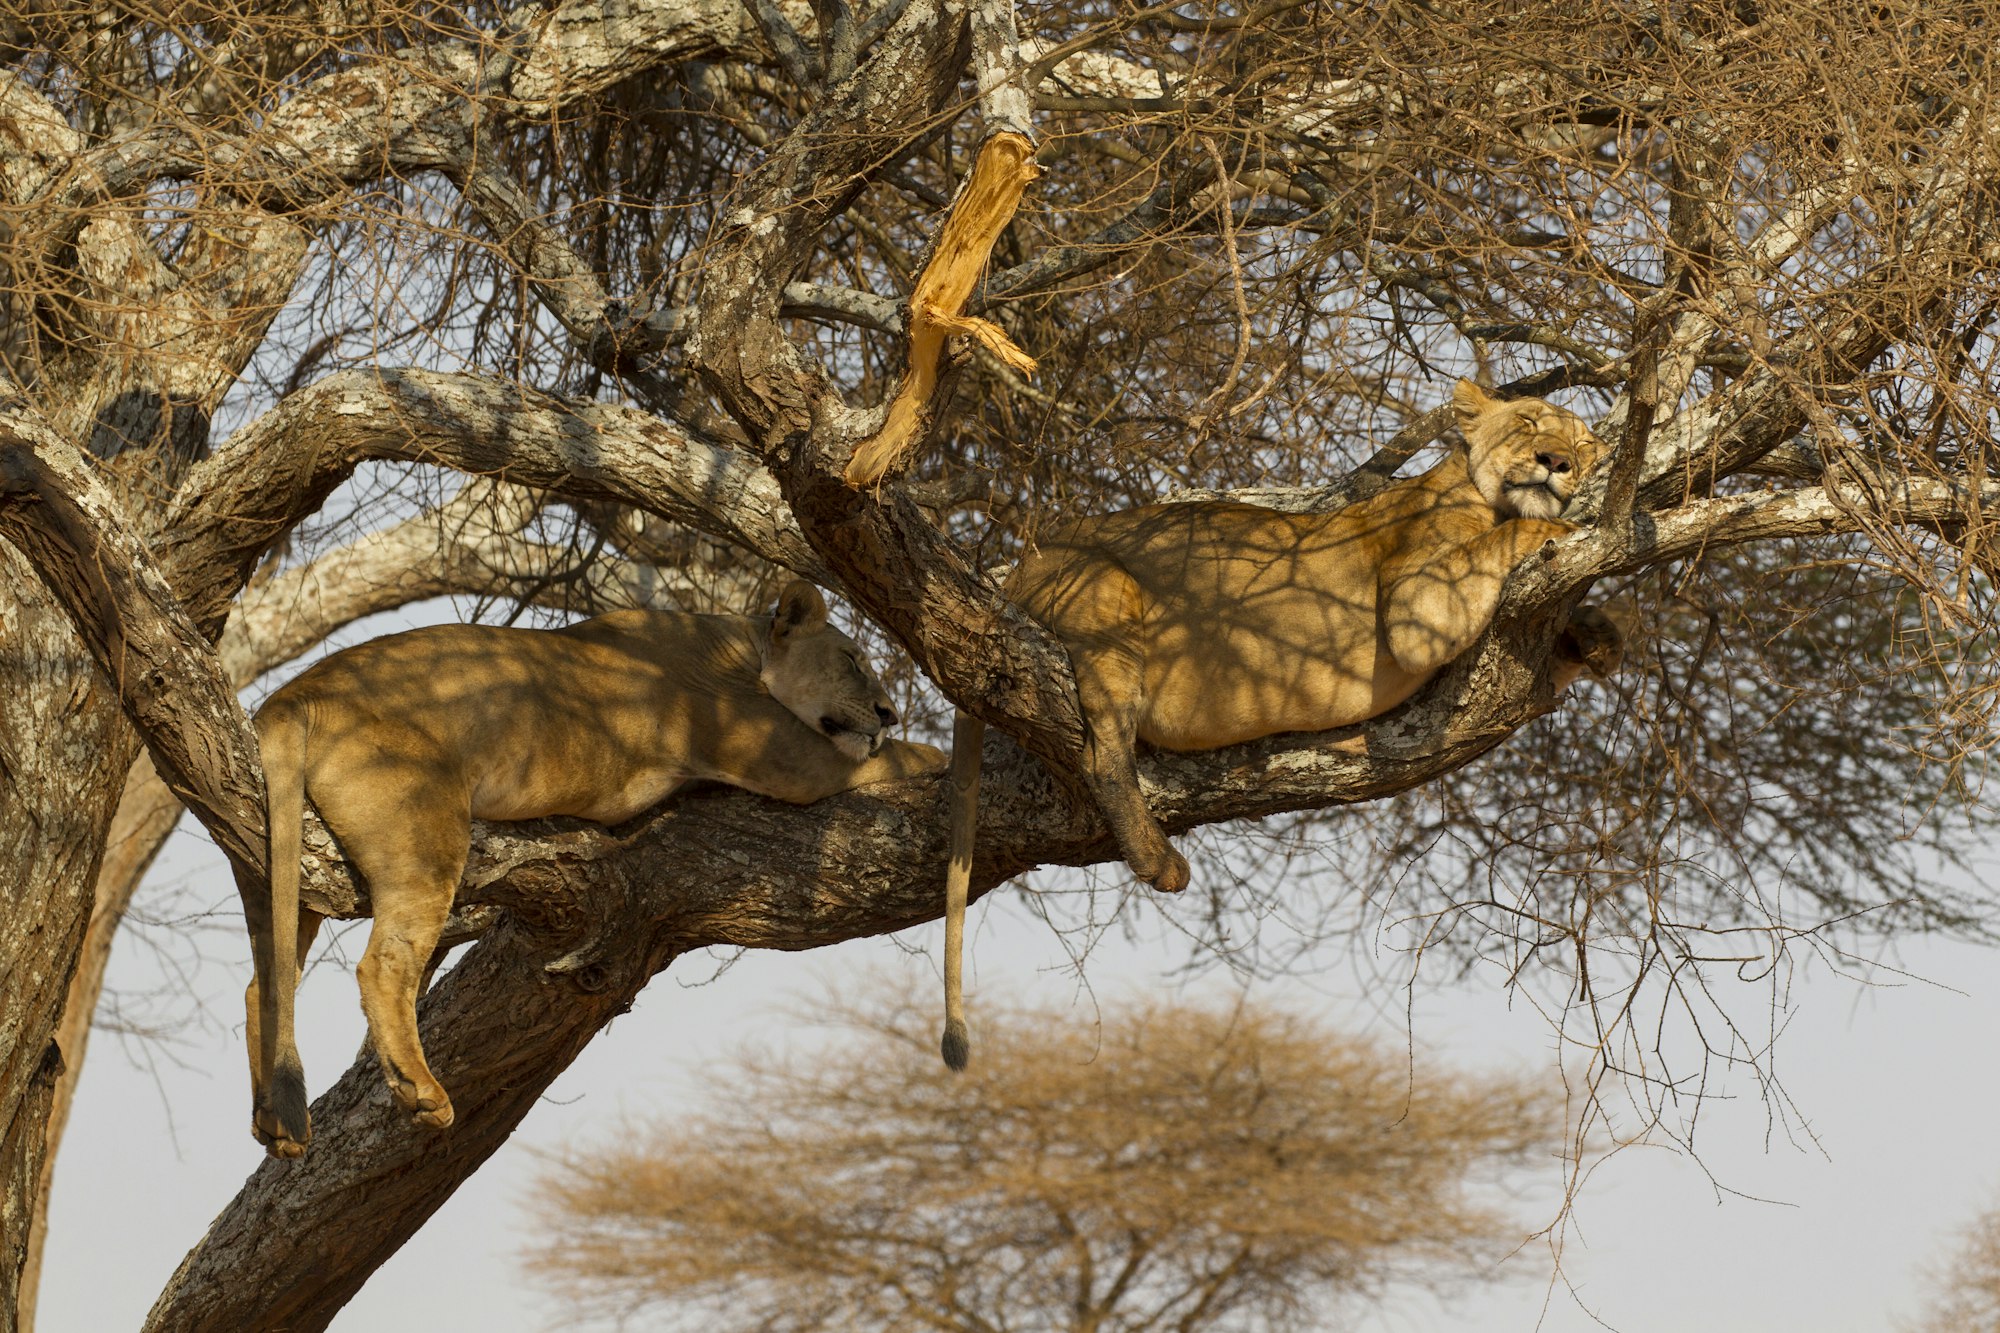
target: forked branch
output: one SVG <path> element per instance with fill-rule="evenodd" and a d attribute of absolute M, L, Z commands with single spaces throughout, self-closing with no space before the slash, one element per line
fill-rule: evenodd
<path fill-rule="evenodd" d="M 1033 161 L 1034 145 L 1025 135 L 1006 130 L 988 136 L 946 218 L 909 302 L 906 371 L 880 430 L 856 448 L 845 470 L 846 481 L 857 488 L 872 485 L 901 463 L 924 436 L 935 414 L 940 359 L 948 336 L 972 336 L 1014 370 L 1029 374 L 1037 364 L 993 322 L 965 313 L 966 305 L 1000 234 L 1015 213 L 1026 186 L 1041 174 Z"/>
<path fill-rule="evenodd" d="M 197 624 L 218 630 L 246 573 L 288 527 L 307 515 L 365 459 L 398 459 L 441 464 L 475 475 L 502 476 L 518 484 L 561 490 L 572 498 L 613 500 L 701 529 L 811 577 L 826 577 L 823 566 L 787 511 L 776 482 L 753 458 L 665 420 L 624 407 L 536 393 L 494 378 L 417 370 L 337 374 L 289 397 L 278 407 L 234 434 L 215 455 L 190 473 L 177 498 L 160 561 Z"/>

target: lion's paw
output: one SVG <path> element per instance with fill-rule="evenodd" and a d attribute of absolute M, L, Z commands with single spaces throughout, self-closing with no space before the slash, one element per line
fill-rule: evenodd
<path fill-rule="evenodd" d="M 400 1108 L 411 1114 L 413 1124 L 432 1129 L 442 1129 L 452 1125 L 454 1118 L 454 1110 L 450 1100 L 441 1085 L 432 1080 L 427 1083 L 418 1083 L 391 1077 L 388 1081 L 392 1098 Z"/>
<path fill-rule="evenodd" d="M 447 1098 L 442 1105 L 420 1109 L 413 1115 L 413 1122 L 420 1126 L 434 1130 L 441 1130 L 447 1128 L 453 1123 L 455 1116 L 454 1109 Z"/>
<path fill-rule="evenodd" d="M 260 1111 L 253 1112 L 252 1133 L 254 1139 L 265 1148 L 268 1156 L 283 1160 L 302 1159 L 312 1136 L 309 1118 L 302 1124 L 302 1132 L 297 1134 L 283 1125 L 276 1115 Z"/>
<path fill-rule="evenodd" d="M 283 1132 L 270 1133 L 253 1123 L 253 1136 L 264 1148 L 268 1156 L 282 1160 L 294 1160 L 302 1158 L 306 1154 L 307 1144 Z"/>
<path fill-rule="evenodd" d="M 1187 887 L 1191 879 L 1190 868 L 1185 858 L 1168 846 L 1153 866 L 1143 867 L 1135 864 L 1132 868 L 1139 879 L 1147 883 L 1156 891 L 1164 893 L 1179 893 Z"/>

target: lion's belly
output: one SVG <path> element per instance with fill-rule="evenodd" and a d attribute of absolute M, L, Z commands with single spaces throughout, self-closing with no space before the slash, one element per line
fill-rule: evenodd
<path fill-rule="evenodd" d="M 472 813 L 482 819 L 515 820 L 561 815 L 608 823 L 619 823 L 656 803 L 694 775 L 677 748 L 657 735 L 623 735 L 618 728 L 535 725 L 524 715 L 485 737 L 473 766 Z"/>
<path fill-rule="evenodd" d="M 1137 735 L 1148 744 L 1172 750 L 1204 750 L 1289 731 L 1320 731 L 1360 721 L 1394 704 L 1380 705 L 1373 681 L 1339 672 L 1316 680 L 1285 679 L 1279 676 L 1225 676 L 1189 670 L 1176 663 L 1158 689 L 1149 688 Z"/>
<path fill-rule="evenodd" d="M 591 794 L 591 798 L 566 813 L 603 824 L 616 824 L 633 817 L 660 801 L 690 780 L 692 776 L 675 768 L 643 772 L 631 776 L 623 786 L 610 791 Z"/>
<path fill-rule="evenodd" d="M 472 814 L 477 818 L 506 821 L 562 815 L 615 825 L 658 803 L 692 777 L 677 766 L 636 770 L 593 767 L 486 775 L 475 789 Z"/>
<path fill-rule="evenodd" d="M 1179 750 L 1208 749 L 1288 731 L 1320 731 L 1360 721 L 1391 708 L 1416 688 L 1381 647 L 1372 614 L 1319 614 L 1318 607 L 1272 625 L 1230 628 L 1225 617 L 1160 628 L 1147 647 L 1145 702 L 1139 721 L 1138 738 L 1158 747 Z"/>

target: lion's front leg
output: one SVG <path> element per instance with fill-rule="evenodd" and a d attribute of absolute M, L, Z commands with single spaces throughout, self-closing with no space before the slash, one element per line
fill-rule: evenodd
<path fill-rule="evenodd" d="M 1384 570 L 1383 626 L 1389 650 L 1400 667 L 1414 676 L 1427 678 L 1465 650 L 1490 624 L 1505 579 L 1514 566 L 1545 543 L 1575 530 L 1572 526 L 1555 520 L 1509 519 L 1463 544 L 1446 549 L 1411 552 L 1397 567 Z"/>
<path fill-rule="evenodd" d="M 1085 782 L 1110 825 L 1133 874 L 1160 892 L 1181 892 L 1190 882 L 1189 864 L 1174 848 L 1144 802 L 1136 769 L 1136 737 L 1139 715 L 1144 705 L 1143 661 L 1134 650 L 1121 648 L 1081 653 L 1071 646 L 1085 725 Z"/>

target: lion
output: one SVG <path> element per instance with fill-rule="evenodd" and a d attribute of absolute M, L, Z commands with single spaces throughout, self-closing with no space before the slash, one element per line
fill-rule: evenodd
<path fill-rule="evenodd" d="M 1502 402 L 1462 379 L 1454 392 L 1455 416 L 1469 447 L 1363 501 L 1327 514 L 1295 514 L 1224 501 L 1158 504 L 1083 520 L 1026 555 L 1007 580 L 1006 595 L 1064 643 L 1074 667 L 1085 730 L 1084 779 L 1136 877 L 1167 893 L 1186 887 L 1190 870 L 1146 807 L 1135 768 L 1135 741 L 1176 752 L 1214 749 L 1284 732 L 1320 732 L 1379 716 L 1405 701 L 1486 630 L 1508 571 L 1546 542 L 1574 529 L 1557 518 L 1604 448 L 1581 418 L 1537 398 Z M 944 1061 L 963 1069 L 970 1051 L 962 1000 L 963 925 L 976 820 L 982 723 L 961 711 L 953 737 L 952 846 L 946 897 Z M 1560 649 L 1554 683 L 1564 690 L 1582 670 L 1615 668 L 1619 633 L 1600 610 L 1577 607 Z"/>
<path fill-rule="evenodd" d="M 369 886 L 375 920 L 356 974 L 369 1033 L 394 1099 L 420 1125 L 442 1130 L 454 1119 L 450 1099 L 425 1062 L 414 1010 L 468 855 L 471 821 L 571 816 L 609 825 L 628 820 L 692 780 L 716 780 L 801 805 L 847 789 L 943 770 L 947 759 L 936 747 L 886 738 L 899 719 L 883 686 L 853 641 L 828 623 L 826 603 L 813 585 L 797 580 L 785 587 L 775 616 L 754 617 L 625 610 L 551 630 L 449 624 L 385 636 L 329 656 L 274 693 L 255 717 L 268 785 L 271 893 L 267 912 L 250 913 L 256 975 L 246 995 L 253 1090 L 253 1133 L 273 1157 L 301 1157 L 312 1135 L 292 1021 L 299 968 L 322 919 L 299 903 L 302 812 L 307 795 Z"/>

